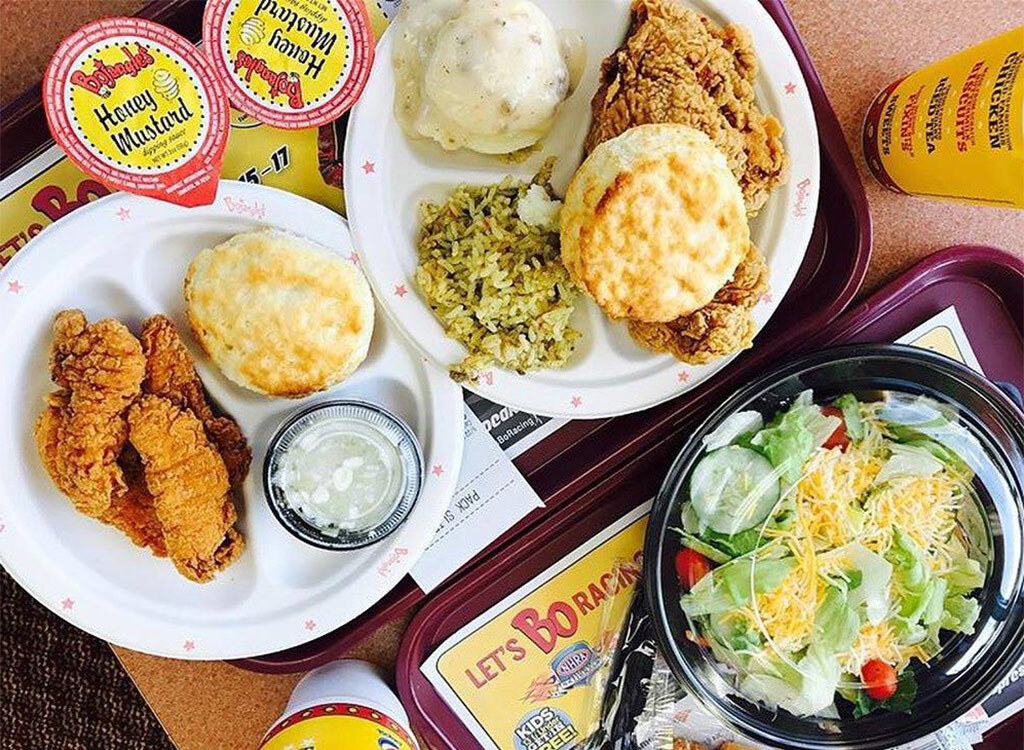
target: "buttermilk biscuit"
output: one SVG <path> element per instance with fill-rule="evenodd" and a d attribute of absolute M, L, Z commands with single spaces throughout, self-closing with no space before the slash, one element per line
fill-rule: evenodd
<path fill-rule="evenodd" d="M 228 378 L 242 386 L 269 396 L 301 397 L 336 384 L 353 372 L 366 356 L 373 328 L 373 302 L 368 283 L 355 265 L 297 236 L 276 230 L 266 230 L 236 235 L 219 246 L 201 251 L 190 264 L 183 287 L 190 325 L 206 352 Z"/>
<path fill-rule="evenodd" d="M 612 318 L 627 318 L 644 322 L 667 322 L 691 313 L 708 303 L 731 277 L 750 243 L 742 192 L 723 155 L 705 134 L 683 125 L 640 125 L 598 145 L 577 171 L 569 186 L 561 216 L 561 252 L 563 261 L 574 281 Z"/>

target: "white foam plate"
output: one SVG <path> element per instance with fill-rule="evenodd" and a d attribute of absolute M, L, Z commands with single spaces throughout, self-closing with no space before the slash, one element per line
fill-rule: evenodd
<path fill-rule="evenodd" d="M 191 209 L 121 193 L 91 203 L 44 230 L 14 257 L 0 278 L 0 349 L 3 353 L 4 386 L 0 394 L 0 558 L 11 575 L 35 597 L 65 619 L 96 636 L 139 651 L 183 659 L 224 659 L 259 655 L 298 645 L 340 626 L 367 609 L 399 581 L 426 547 L 451 497 L 460 464 L 463 439 L 461 391 L 444 372 L 426 362 L 399 336 L 379 309 L 368 359 L 349 379 L 325 393 L 302 400 L 267 399 L 230 383 L 201 353 L 188 328 L 181 289 L 186 266 L 197 252 L 240 232 L 270 225 L 299 234 L 350 257 L 353 253 L 345 221 L 323 206 L 285 192 L 247 183 L 223 181 L 214 205 Z M 137 332 L 146 315 L 166 312 L 178 325 L 212 399 L 238 421 L 254 452 L 238 513 L 247 545 L 243 555 L 212 582 L 201 586 L 181 577 L 170 562 L 132 544 L 120 531 L 80 514 L 54 487 L 37 455 L 31 428 L 51 389 L 47 365 L 52 317 L 59 309 L 81 307 L 91 321 L 113 315 Z M 296 540 L 278 524 L 264 501 L 261 475 L 267 442 L 288 414 L 315 400 L 339 396 L 363 398 L 383 405 L 408 423 L 420 439 L 427 469 L 422 494 L 406 522 L 380 544 L 351 552 L 322 551 Z"/>
<path fill-rule="evenodd" d="M 423 200 L 440 201 L 459 183 L 490 184 L 509 174 L 528 179 L 547 155 L 559 156 L 552 183 L 561 195 L 582 158 L 582 147 L 590 122 L 590 101 L 597 89 L 600 62 L 623 42 L 628 29 L 630 0 L 535 0 L 557 27 L 580 30 L 587 44 L 587 66 L 578 88 L 563 105 L 553 130 L 541 141 L 541 150 L 519 166 L 467 151 L 447 152 L 431 141 L 408 139 L 393 115 L 394 80 L 390 31 L 380 41 L 369 82 L 349 121 L 345 152 L 345 181 L 347 210 L 355 243 L 380 302 L 395 324 L 427 355 L 445 369 L 465 357 L 464 347 L 447 337 L 412 281 L 417 261 L 418 207 Z M 635 412 L 658 404 L 698 385 L 726 365 L 731 357 L 703 366 L 683 365 L 670 356 L 653 354 L 633 343 L 623 324 L 610 322 L 591 301 L 581 298 L 572 323 L 584 334 L 568 367 L 520 374 L 496 369 L 467 387 L 487 398 L 531 413 L 572 418 L 596 418 Z M 762 69 L 754 89 L 760 107 L 778 118 L 785 128 L 784 143 L 791 160 L 790 176 L 751 225 L 753 240 L 769 260 L 771 292 L 753 312 L 759 330 L 768 320 L 796 275 L 812 232 L 819 188 L 819 154 L 814 112 L 797 63 L 782 33 L 757 0 L 730 0 L 726 2 L 697 1 L 690 4 L 720 24 L 735 22 L 750 30 Z"/>

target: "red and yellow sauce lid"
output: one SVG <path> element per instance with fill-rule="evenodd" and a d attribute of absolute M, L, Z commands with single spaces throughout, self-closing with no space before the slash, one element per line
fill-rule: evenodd
<path fill-rule="evenodd" d="M 156 23 L 144 19 L 119 17 L 100 20 L 86 25 L 65 39 L 51 59 L 43 80 L 43 100 L 49 126 L 56 142 L 79 168 L 111 187 L 187 206 L 211 204 L 214 199 L 229 128 L 229 104 L 209 62 L 187 39 Z"/>
<path fill-rule="evenodd" d="M 292 129 L 314 127 L 336 119 L 353 106 L 365 86 L 373 62 L 374 37 L 363 0 L 209 0 L 203 18 L 204 48 L 234 107 L 262 122 L 280 128 Z"/>

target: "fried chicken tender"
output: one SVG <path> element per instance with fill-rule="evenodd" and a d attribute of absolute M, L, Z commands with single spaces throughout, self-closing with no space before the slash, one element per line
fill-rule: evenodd
<path fill-rule="evenodd" d="M 139 342 L 123 324 L 113 319 L 104 319 L 90 325 L 81 310 L 64 310 L 56 316 L 53 326 L 54 339 L 50 360 L 51 377 L 63 389 L 50 395 L 47 406 L 38 417 L 34 431 L 38 452 L 47 471 L 57 487 L 70 498 L 78 511 L 105 521 L 115 499 L 125 492 L 127 485 L 117 459 L 128 435 L 124 412 L 140 392 L 145 362 Z"/>
<path fill-rule="evenodd" d="M 725 355 L 750 347 L 757 329 L 750 312 L 767 290 L 768 269 L 764 257 L 751 242 L 746 255 L 737 268 L 731 281 L 719 291 L 710 303 L 690 314 L 668 323 L 646 323 L 630 320 L 628 327 L 630 334 L 637 343 L 655 352 L 671 354 L 679 360 L 692 364 L 704 364 Z"/>
<path fill-rule="evenodd" d="M 143 351 L 146 358 L 146 373 L 143 385 L 144 392 L 164 397 L 183 409 L 187 408 L 202 422 L 207 436 L 221 455 L 227 468 L 230 485 L 234 488 L 239 487 L 247 474 L 251 460 L 251 451 L 237 423 L 229 417 L 215 415 L 206 398 L 202 382 L 176 327 L 166 315 L 154 315 L 145 320 L 141 333 Z"/>
<path fill-rule="evenodd" d="M 224 461 L 207 437 L 202 423 L 191 411 L 181 408 L 169 399 L 154 395 L 142 395 L 128 411 L 129 439 L 141 458 L 146 486 L 153 499 L 153 508 L 162 528 L 167 554 L 181 574 L 195 582 L 206 582 L 236 559 L 244 548 L 244 541 L 233 525 L 237 517 L 231 498 L 228 474 Z"/>
<path fill-rule="evenodd" d="M 705 16 L 676 0 L 633 0 L 631 30 L 624 44 L 602 63 L 600 86 L 592 102 L 593 121 L 585 143 L 585 153 L 634 126 L 651 123 L 672 123 L 688 125 L 706 133 L 722 151 L 741 186 L 748 215 L 753 216 L 763 207 L 771 191 L 785 180 L 788 163 L 781 141 L 782 127 L 774 117 L 762 113 L 755 104 L 753 85 L 757 72 L 757 61 L 748 31 L 731 24 L 719 29 Z"/>
<path fill-rule="evenodd" d="M 141 459 L 137 452 L 130 444 L 126 443 L 118 460 L 123 472 L 127 488 L 124 493 L 114 499 L 105 520 L 120 530 L 137 546 L 149 548 L 156 557 L 167 557 L 167 552 L 163 529 L 155 510 L 153 499 L 146 486 Z"/>

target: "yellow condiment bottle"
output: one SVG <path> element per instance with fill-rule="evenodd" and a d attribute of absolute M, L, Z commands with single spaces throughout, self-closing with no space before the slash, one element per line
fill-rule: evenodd
<path fill-rule="evenodd" d="M 863 141 L 865 156 L 873 175 L 886 188 L 901 193 L 1003 207 L 1024 208 L 1024 25 L 909 74 L 884 88 L 872 102 L 864 122 Z"/>
<path fill-rule="evenodd" d="M 343 660 L 329 663 L 310 672 L 296 685 L 283 716 L 267 733 L 259 750 L 417 750 L 417 744 L 408 728 L 408 719 L 404 709 L 377 669 L 368 663 L 356 660 Z"/>

